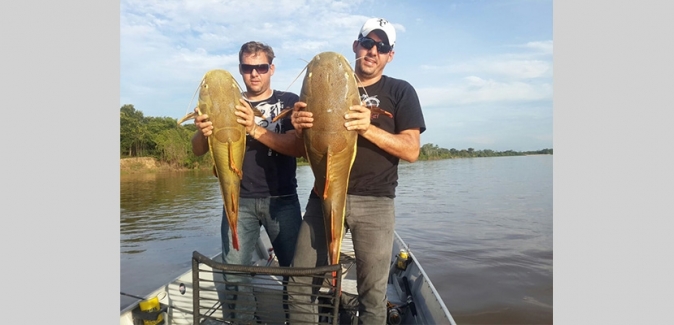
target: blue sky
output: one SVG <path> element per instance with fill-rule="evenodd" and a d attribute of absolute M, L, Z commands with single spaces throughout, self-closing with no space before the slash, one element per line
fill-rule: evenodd
<path fill-rule="evenodd" d="M 432 143 L 444 148 L 508 150 L 523 151 L 553 148 L 553 83 L 552 0 L 462 1 L 331 1 L 327 0 L 245 1 L 192 1 L 122 0 L 120 10 L 120 105 L 132 104 L 146 116 L 183 117 L 195 104 L 194 93 L 205 71 L 218 68 L 231 71 L 243 86 L 242 79 L 238 72 L 238 51 L 242 43 L 255 39 L 274 47 L 276 71 L 272 79 L 272 88 L 300 93 L 303 66 L 317 53 L 331 51 L 342 53 L 349 60 L 354 60 L 351 45 L 364 21 L 373 17 L 383 17 L 393 23 L 398 34 L 394 60 L 385 68 L 385 75 L 406 80 L 414 86 L 420 98 L 427 128 L 421 136 L 421 144 Z"/>

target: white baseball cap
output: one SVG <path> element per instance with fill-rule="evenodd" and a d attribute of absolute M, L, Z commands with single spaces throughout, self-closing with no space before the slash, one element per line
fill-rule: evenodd
<path fill-rule="evenodd" d="M 388 43 L 392 48 L 395 44 L 396 38 L 396 33 L 394 28 L 392 24 L 385 19 L 381 18 L 371 18 L 366 21 L 363 25 L 360 31 L 359 37 L 365 37 L 371 32 L 375 30 L 379 30 L 383 31 L 388 39 Z"/>

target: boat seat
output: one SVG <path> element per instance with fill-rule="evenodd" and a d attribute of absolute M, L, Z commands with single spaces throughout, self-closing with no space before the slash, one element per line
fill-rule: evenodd
<path fill-rule="evenodd" d="M 339 290 L 334 290 L 342 285 L 342 268 L 339 264 L 313 268 L 295 268 L 272 266 L 246 265 L 230 265 L 217 262 L 194 250 L 192 261 L 193 311 L 193 324 L 284 324 L 286 320 L 287 300 L 287 287 L 288 283 L 283 279 L 289 276 L 300 277 L 304 276 L 320 279 L 323 284 L 317 296 L 319 307 L 317 312 L 320 323 L 337 324 L 339 308 Z M 230 311 L 234 308 L 238 311 L 235 315 Z M 337 286 L 332 287 L 333 280 Z"/>

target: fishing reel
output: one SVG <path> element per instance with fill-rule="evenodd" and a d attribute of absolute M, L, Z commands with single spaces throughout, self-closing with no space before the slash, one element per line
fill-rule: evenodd
<path fill-rule="evenodd" d="M 387 324 L 390 325 L 400 325 L 402 321 L 402 313 L 401 306 L 395 306 L 395 307 L 389 302 L 386 304 L 389 305 L 387 309 L 388 309 L 387 314 Z"/>
<path fill-rule="evenodd" d="M 407 297 L 405 303 L 398 305 L 394 305 L 390 302 L 387 302 L 387 325 L 400 325 L 402 322 L 402 315 L 409 310 L 416 321 L 417 316 L 417 312 L 415 304 L 412 298 L 411 290 L 410 290 L 408 277 L 407 279 L 406 275 L 403 279 L 403 283 Z"/>
<path fill-rule="evenodd" d="M 408 301 L 400 305 L 394 305 L 387 301 L 387 325 L 400 325 L 402 322 L 402 316 L 409 310 L 416 319 L 416 309 L 413 302 L 409 296 Z"/>

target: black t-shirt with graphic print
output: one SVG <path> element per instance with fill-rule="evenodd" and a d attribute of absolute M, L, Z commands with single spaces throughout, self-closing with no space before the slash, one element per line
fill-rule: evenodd
<path fill-rule="evenodd" d="M 371 124 L 389 133 L 396 134 L 407 129 L 420 128 L 421 133 L 425 131 L 426 127 L 419 100 L 416 91 L 407 81 L 393 78 L 383 75 L 379 82 L 364 88 L 359 88 L 361 99 L 367 105 L 374 105 L 391 113 L 394 118 L 390 118 L 385 115 L 372 113 L 371 118 Z M 357 144 L 357 153 L 350 175 L 348 194 L 354 195 L 395 197 L 395 192 L 398 182 L 398 170 L 399 159 L 381 149 L 368 140 L 359 136 Z"/>
<path fill-rule="evenodd" d="M 244 161 L 240 196 L 246 198 L 260 198 L 296 194 L 297 181 L 296 176 L 296 158 L 278 153 L 248 135 L 246 141 L 246 151 Z M 274 90 L 271 97 L 263 101 L 251 102 L 251 106 L 261 111 L 266 118 L 254 117 L 258 128 L 266 128 L 269 132 L 284 133 L 294 129 L 291 122 L 290 114 L 279 121 L 272 123 L 272 119 L 278 115 L 282 110 L 292 107 L 299 97 L 293 93 Z"/>

